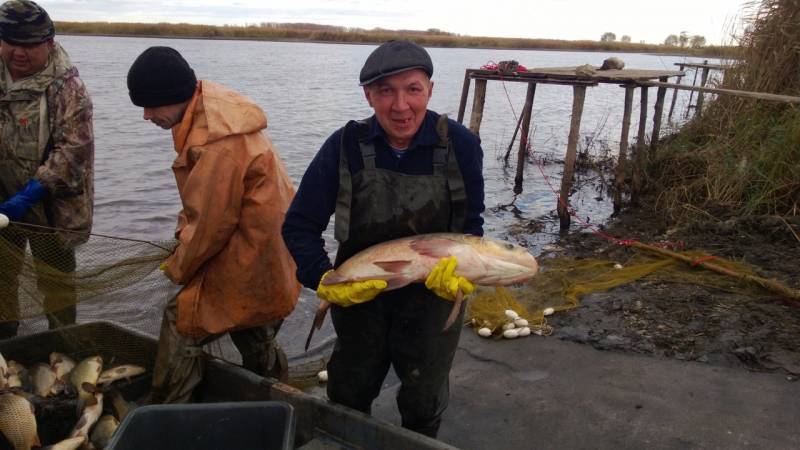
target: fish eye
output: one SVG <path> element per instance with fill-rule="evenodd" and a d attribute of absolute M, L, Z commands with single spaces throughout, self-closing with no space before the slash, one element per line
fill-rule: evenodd
<path fill-rule="evenodd" d="M 505 248 L 509 250 L 512 250 L 516 247 L 513 244 L 509 243 L 505 243 Z"/>

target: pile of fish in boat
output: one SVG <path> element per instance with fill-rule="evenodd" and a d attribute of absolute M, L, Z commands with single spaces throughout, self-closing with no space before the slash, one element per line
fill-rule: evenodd
<path fill-rule="evenodd" d="M 48 362 L 39 362 L 27 367 L 15 361 L 7 361 L 0 353 L 0 432 L 14 450 L 27 450 L 40 445 L 34 408 L 36 397 L 44 398 L 61 396 L 78 398 L 76 415 L 78 419 L 69 435 L 59 442 L 47 448 L 59 450 L 72 449 L 102 449 L 109 443 L 121 420 L 131 406 L 112 385 L 115 381 L 139 376 L 146 371 L 143 367 L 132 365 L 119 365 L 103 370 L 103 359 L 99 356 L 92 356 L 77 362 L 65 354 L 52 352 Z M 103 405 L 104 395 L 111 401 L 115 415 L 104 413 Z"/>

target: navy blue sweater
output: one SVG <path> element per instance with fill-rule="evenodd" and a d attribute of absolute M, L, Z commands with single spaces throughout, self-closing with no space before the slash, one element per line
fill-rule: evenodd
<path fill-rule="evenodd" d="M 323 274 L 333 266 L 325 250 L 322 235 L 335 211 L 339 182 L 338 170 L 342 128 L 328 138 L 308 167 L 286 216 L 282 231 L 284 240 L 297 265 L 297 278 L 306 287 L 316 289 Z M 484 182 L 482 173 L 483 153 L 479 139 L 467 129 L 453 120 L 449 120 L 449 133 L 464 182 L 467 200 L 465 221 L 463 233 L 483 236 Z M 375 144 L 376 158 L 376 167 L 412 175 L 433 174 L 432 149 L 440 141 L 435 126 L 440 115 L 428 110 L 424 122 L 407 149 L 400 158 L 391 150 L 385 133 L 376 119 L 371 121 L 373 125 L 367 137 Z M 350 171 L 355 174 L 364 169 L 354 127 L 348 127 L 346 146 Z"/>

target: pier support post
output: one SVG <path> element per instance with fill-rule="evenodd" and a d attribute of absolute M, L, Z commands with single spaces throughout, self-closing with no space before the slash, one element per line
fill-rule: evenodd
<path fill-rule="evenodd" d="M 518 117 L 515 129 L 510 142 L 506 150 L 504 157 L 504 164 L 507 168 L 508 164 L 508 160 L 510 156 L 511 149 L 512 149 L 522 122 L 524 114 L 523 114 Z"/>
<path fill-rule="evenodd" d="M 475 89 L 473 101 L 473 107 L 470 119 L 470 124 L 469 128 L 474 134 L 479 135 L 480 127 L 482 119 L 485 101 L 485 97 L 487 84 L 487 80 L 483 79 L 477 79 L 475 85 Z"/>
<path fill-rule="evenodd" d="M 471 78 L 471 72 L 469 68 L 465 72 L 464 80 L 462 89 L 462 93 L 460 101 L 458 113 L 457 120 L 459 124 L 463 124 L 463 120 L 465 112 L 468 95 L 470 86 Z"/>
<path fill-rule="evenodd" d="M 704 95 L 701 90 L 698 94 L 696 106 L 696 113 L 695 111 L 696 116 L 700 116 L 702 112 L 702 108 L 704 103 Z M 708 67 L 704 67 L 702 73 L 700 87 L 705 87 L 707 83 L 708 79 L 709 71 L 710 70 Z M 708 63 L 707 59 L 704 64 Z"/>
<path fill-rule="evenodd" d="M 525 156 L 527 152 L 528 138 L 532 113 L 532 108 L 536 87 L 536 83 L 528 83 L 526 98 L 521 118 L 522 124 L 517 162 L 514 191 L 515 194 L 520 194 L 523 190 L 522 186 L 523 182 L 525 161 Z"/>
<path fill-rule="evenodd" d="M 685 115 L 685 118 L 688 118 L 690 109 L 693 107 L 691 103 L 693 98 L 694 92 L 695 91 L 690 91 L 690 95 L 689 98 Z M 695 73 L 691 86 L 693 87 L 696 85 L 698 73 L 699 73 L 699 68 L 694 67 L 694 71 L 695 69 Z"/>
<path fill-rule="evenodd" d="M 622 192 L 624 184 L 627 155 L 629 140 L 629 134 L 632 110 L 632 105 L 635 87 L 631 85 L 625 85 L 625 96 L 622 129 L 620 141 L 620 149 L 618 159 L 618 164 L 616 169 L 615 188 L 613 200 L 614 212 L 617 213 L 621 210 L 622 202 Z"/>
<path fill-rule="evenodd" d="M 678 93 L 678 89 L 674 89 L 670 107 L 668 115 L 668 120 L 671 124 L 671 119 L 674 109 L 675 106 Z M 682 73 L 683 72 L 685 67 L 683 64 L 679 64 L 679 69 Z M 680 84 L 682 80 L 683 76 L 679 76 L 678 78 L 677 76 L 677 84 Z"/>
<path fill-rule="evenodd" d="M 653 155 L 659 140 L 663 113 L 664 102 L 666 91 L 666 87 L 659 87 L 657 90 L 657 96 L 654 110 L 653 127 L 650 145 L 650 150 L 649 154 Z M 660 77 L 658 81 L 667 83 L 668 77 Z"/>
<path fill-rule="evenodd" d="M 570 129 L 560 193 L 558 201 L 557 209 L 560 221 L 560 229 L 563 231 L 568 229 L 570 225 L 569 200 L 569 196 L 572 186 L 572 181 L 577 154 L 577 146 L 579 138 L 580 127 L 586 91 L 586 85 L 573 86 L 573 103 Z"/>
<path fill-rule="evenodd" d="M 638 195 L 641 191 L 643 182 L 643 174 L 645 161 L 646 157 L 645 152 L 646 145 L 645 141 L 646 137 L 647 108 L 648 104 L 648 86 L 642 86 L 640 90 L 641 103 L 640 104 L 640 115 L 637 139 L 637 143 L 634 148 L 633 161 L 633 179 L 631 195 L 631 204 L 635 206 L 638 205 Z"/>

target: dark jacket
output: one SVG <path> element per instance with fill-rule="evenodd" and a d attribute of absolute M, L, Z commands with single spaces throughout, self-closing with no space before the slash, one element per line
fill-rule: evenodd
<path fill-rule="evenodd" d="M 282 230 L 283 237 L 297 265 L 297 278 L 306 287 L 316 289 L 323 274 L 332 267 L 321 236 L 327 227 L 335 210 L 339 183 L 338 169 L 342 128 L 328 138 L 308 167 L 288 212 Z M 483 153 L 478 137 L 456 122 L 449 119 L 449 133 L 465 185 L 467 204 L 463 232 L 468 234 L 483 235 L 484 185 L 482 170 Z M 375 145 L 377 167 L 408 174 L 423 175 L 433 173 L 432 149 L 440 141 L 435 126 L 440 115 L 428 110 L 425 120 L 406 151 L 398 158 L 389 146 L 386 135 L 376 120 L 372 120 L 373 125 L 367 136 Z M 363 167 L 356 135 L 349 127 L 345 135 L 349 166 L 352 174 L 357 174 Z"/>

